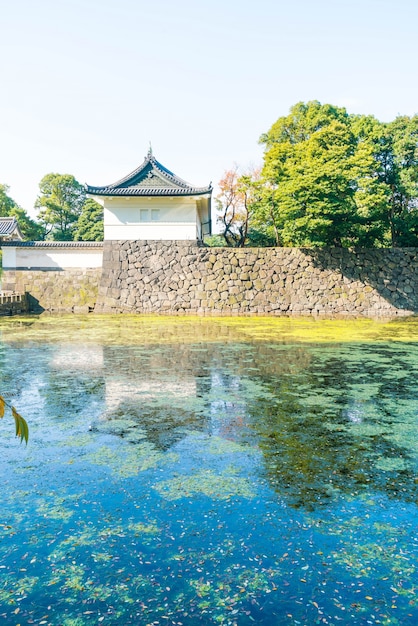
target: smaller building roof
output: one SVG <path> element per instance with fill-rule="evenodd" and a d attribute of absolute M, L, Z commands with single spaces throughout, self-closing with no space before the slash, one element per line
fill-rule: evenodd
<path fill-rule="evenodd" d="M 13 239 L 21 241 L 24 238 L 21 232 L 16 217 L 0 217 L 0 238 L 4 238 L 9 240 Z"/>
<path fill-rule="evenodd" d="M 3 241 L 1 243 L 1 247 L 27 247 L 34 248 L 32 247 L 41 248 L 103 248 L 104 242 L 102 241 L 98 242 L 94 241 L 93 242 L 75 241 Z"/>
<path fill-rule="evenodd" d="M 188 196 L 211 194 L 212 190 L 211 183 L 206 187 L 194 187 L 174 174 L 155 159 L 150 149 L 142 164 L 135 170 L 115 183 L 102 187 L 91 186 L 86 184 L 86 190 L 88 194 L 95 196 Z"/>

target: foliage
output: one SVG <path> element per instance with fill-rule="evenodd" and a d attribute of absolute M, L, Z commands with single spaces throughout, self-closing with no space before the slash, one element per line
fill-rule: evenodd
<path fill-rule="evenodd" d="M 267 182 L 267 203 L 271 208 L 284 245 L 348 245 L 354 242 L 359 222 L 355 200 L 355 195 L 361 180 L 370 174 L 373 162 L 371 147 L 365 144 L 360 147 L 352 130 L 349 116 L 344 109 L 315 102 L 306 104 L 300 103 L 292 107 L 289 116 L 279 119 L 261 139 L 266 146 L 263 174 Z"/>
<path fill-rule="evenodd" d="M 42 224 L 39 223 L 29 217 L 24 209 L 16 205 L 10 212 L 10 216 L 14 216 L 17 220 L 19 225 L 20 230 L 24 239 L 30 241 L 43 240 L 45 237 L 45 230 Z"/>
<path fill-rule="evenodd" d="M 103 207 L 93 199 L 88 198 L 85 201 L 82 208 L 81 213 L 77 221 L 74 233 L 74 239 L 77 241 L 103 241 L 104 235 L 103 212 Z"/>
<path fill-rule="evenodd" d="M 50 173 L 43 177 L 39 184 L 40 192 L 36 202 L 36 206 L 39 210 L 39 221 L 44 226 L 47 238 L 59 241 L 69 241 L 73 239 L 74 232 L 85 202 L 85 189 L 72 175 L 64 174 Z"/>
<path fill-rule="evenodd" d="M 31 219 L 28 215 L 8 194 L 9 189 L 7 185 L 0 184 L 0 216 L 15 216 L 25 240 L 40 240 L 47 239 L 67 241 L 75 240 L 80 241 L 102 241 L 104 232 L 103 223 L 103 207 L 92 199 L 86 199 L 84 187 L 71 175 L 48 174 L 40 182 L 41 195 L 37 198 L 36 205 L 39 210 L 38 221 Z"/>
<path fill-rule="evenodd" d="M 224 239 L 222 235 L 218 234 L 213 234 L 215 235 L 205 236 L 204 239 L 204 243 L 209 247 L 225 247 L 226 244 Z"/>
<path fill-rule="evenodd" d="M 249 227 L 247 235 L 247 242 L 248 246 L 257 247 L 271 247 L 276 246 L 280 244 L 280 240 L 278 238 L 278 233 L 274 232 L 274 228 L 269 227 L 265 224 L 258 224 L 254 218 L 250 227 Z"/>
<path fill-rule="evenodd" d="M 219 183 L 220 191 L 216 199 L 218 211 L 220 212 L 218 220 L 222 227 L 222 235 L 227 245 L 234 247 L 241 247 L 245 245 L 248 235 L 248 229 L 257 200 L 258 196 L 258 184 L 259 172 L 256 170 L 250 170 L 244 174 L 240 174 L 237 165 L 234 168 L 225 172 L 223 177 Z"/>
<path fill-rule="evenodd" d="M 288 116 L 280 117 L 259 140 L 265 145 L 264 164 L 261 172 L 251 172 L 241 175 L 237 166 L 225 173 L 219 184 L 220 190 L 217 201 L 223 238 L 229 246 L 255 245 L 365 247 L 418 246 L 418 116 L 401 116 L 389 123 L 382 123 L 372 116 L 348 114 L 345 108 L 312 101 L 293 105 Z"/>
<path fill-rule="evenodd" d="M 27 444 L 29 436 L 29 429 L 27 423 L 23 417 L 18 413 L 14 407 L 8 404 L 2 396 L 0 396 L 0 418 L 4 418 L 5 408 L 7 405 L 11 410 L 13 417 L 15 421 L 16 433 L 15 431 L 16 437 L 20 437 L 21 443 L 24 439 L 26 444 Z"/>
<path fill-rule="evenodd" d="M 288 116 L 279 118 L 261 138 L 266 147 L 263 171 L 262 200 L 256 209 L 253 222 L 271 231 L 275 229 L 279 236 L 275 240 L 283 245 L 346 246 L 418 245 L 418 117 L 400 117 L 385 125 L 371 116 L 349 115 L 345 109 L 314 101 L 306 103 L 299 103 L 292 107 Z"/>
<path fill-rule="evenodd" d="M 376 156 L 380 166 L 378 173 L 379 180 L 385 187 L 387 200 L 384 217 L 388 223 L 390 231 L 390 239 L 393 246 L 401 246 L 418 245 L 418 114 L 413 117 L 401 116 L 390 123 L 382 125 L 382 129 L 377 139 L 377 145 Z"/>
<path fill-rule="evenodd" d="M 0 184 L 0 216 L 3 217 L 9 216 L 11 211 L 16 205 L 15 201 L 8 195 L 9 190 L 8 186 L 4 184 Z"/>
<path fill-rule="evenodd" d="M 39 239 L 43 239 L 43 227 L 30 218 L 24 209 L 19 206 L 8 194 L 10 188 L 6 185 L 0 183 L 0 217 L 16 217 L 23 236 L 25 240 Z"/>

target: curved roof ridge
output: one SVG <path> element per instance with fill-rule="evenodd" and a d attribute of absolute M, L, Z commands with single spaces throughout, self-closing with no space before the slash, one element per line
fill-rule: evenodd
<path fill-rule="evenodd" d="M 101 187 L 85 185 L 87 192 L 93 195 L 168 195 L 188 195 L 210 193 L 212 189 L 211 184 L 206 187 L 195 187 L 176 175 L 158 161 L 153 155 L 150 149 L 147 155 L 139 167 L 114 183 Z M 157 185 L 152 185 L 151 182 L 154 177 L 159 178 L 162 183 L 166 182 L 167 186 Z"/>
<path fill-rule="evenodd" d="M 127 175 L 112 184 L 104 186 L 103 188 L 109 188 L 107 189 L 115 188 L 130 180 L 140 174 L 150 162 L 153 157 L 148 153 L 141 165 Z M 99 188 L 101 187 L 96 187 Z"/>
<path fill-rule="evenodd" d="M 164 174 L 172 179 L 175 183 L 185 187 L 192 188 L 192 185 L 191 185 L 183 179 L 173 173 L 164 166 L 152 156 L 151 157 L 150 161 L 151 160 L 158 170 L 159 170 Z"/>

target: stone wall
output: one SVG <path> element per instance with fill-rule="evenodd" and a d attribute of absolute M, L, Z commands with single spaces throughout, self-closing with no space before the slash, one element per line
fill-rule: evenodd
<path fill-rule="evenodd" d="M 199 247 L 186 242 L 140 241 L 109 241 L 104 244 L 103 269 L 95 312 L 114 312 L 227 315 L 244 315 L 248 314 L 275 315 L 365 316 L 370 317 L 408 315 L 418 312 L 418 249 L 333 249 L 321 250 L 290 248 L 256 248 L 236 249 Z"/>
<path fill-rule="evenodd" d="M 90 312 L 94 309 L 97 299 L 99 282 L 102 270 L 98 268 L 85 269 L 81 268 L 66 269 L 26 270 L 4 270 L 2 276 L 2 289 L 18 292 L 27 292 L 30 310 L 34 312 L 41 312 L 45 310 L 53 312 L 63 312 L 86 313 Z"/>

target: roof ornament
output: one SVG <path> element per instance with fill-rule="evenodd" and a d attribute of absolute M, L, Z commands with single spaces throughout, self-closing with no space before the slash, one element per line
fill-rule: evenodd
<path fill-rule="evenodd" d="M 157 161 L 153 154 L 151 142 L 149 142 L 149 150 L 143 162 L 137 169 L 118 181 L 110 185 L 103 187 L 86 186 L 86 192 L 94 196 L 122 196 L 126 197 L 137 196 L 190 196 L 211 194 L 212 190 L 212 186 L 202 187 L 195 187 L 180 178 Z"/>

